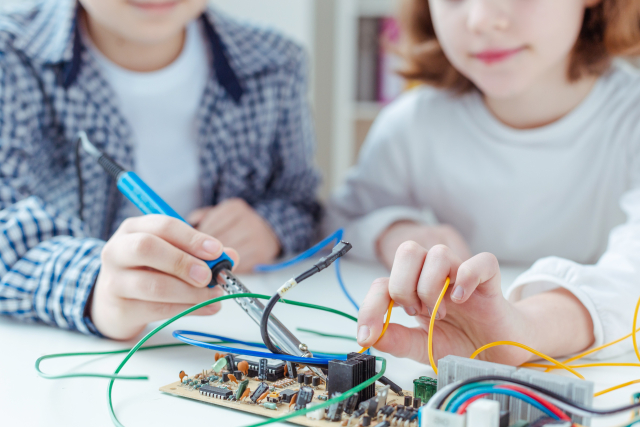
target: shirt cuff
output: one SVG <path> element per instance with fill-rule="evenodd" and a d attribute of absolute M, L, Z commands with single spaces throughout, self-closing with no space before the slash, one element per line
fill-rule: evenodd
<path fill-rule="evenodd" d="M 297 206 L 279 199 L 275 199 L 255 204 L 254 208 L 258 214 L 264 218 L 270 225 L 279 240 L 281 248 L 281 255 L 290 255 L 305 250 L 310 246 L 315 236 L 317 221 L 319 217 L 320 209 L 318 205 L 312 204 L 306 209 L 302 206 Z"/>
<path fill-rule="evenodd" d="M 99 252 L 87 259 L 87 263 L 78 279 L 78 289 L 77 304 L 74 308 L 74 323 L 78 331 L 85 334 L 97 336 L 103 338 L 104 337 L 98 330 L 93 323 L 90 315 L 91 307 L 95 285 L 101 268 L 101 257 Z"/>
<path fill-rule="evenodd" d="M 346 240 L 351 242 L 355 249 L 351 254 L 352 257 L 368 261 L 375 261 L 378 259 L 377 248 L 377 242 L 379 237 L 388 227 L 397 222 L 402 221 L 412 221 L 426 225 L 437 225 L 438 221 L 430 210 L 424 210 L 403 206 L 391 206 L 382 208 L 370 213 L 346 226 L 344 235 Z"/>
<path fill-rule="evenodd" d="M 585 267 L 572 261 L 556 257 L 548 257 L 539 260 L 528 270 L 519 276 L 507 290 L 506 297 L 510 302 L 516 302 L 538 294 L 560 288 L 564 288 L 573 294 L 584 306 L 588 311 L 593 321 L 594 344 L 588 350 L 605 344 L 605 330 L 601 317 L 591 296 L 578 285 L 581 272 Z"/>

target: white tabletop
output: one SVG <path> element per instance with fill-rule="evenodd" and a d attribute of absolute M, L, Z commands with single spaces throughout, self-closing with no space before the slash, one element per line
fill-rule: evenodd
<path fill-rule="evenodd" d="M 108 380 L 94 379 L 72 379 L 51 381 L 40 378 L 34 370 L 34 361 L 40 356 L 52 353 L 113 350 L 131 347 L 136 342 L 124 343 L 98 339 L 42 325 L 22 324 L 0 317 L 0 368 L 0 426 L 112 426 L 107 409 L 106 391 Z M 157 388 L 177 380 L 179 372 L 195 373 L 212 364 L 212 351 L 193 347 L 181 347 L 138 353 L 130 360 L 122 374 L 149 374 L 149 381 L 116 381 L 114 388 L 114 406 L 120 420 L 126 426 L 183 426 L 186 420 L 197 425 L 241 426 L 258 422 L 259 418 L 234 411 L 162 394 Z M 305 327 L 331 333 L 356 335 L 355 323 L 334 315 L 280 304 L 273 313 L 312 349 L 333 352 L 346 352 L 358 350 L 354 342 L 323 338 L 295 331 L 295 327 Z M 221 313 L 209 318 L 184 318 L 162 331 L 146 344 L 175 343 L 171 333 L 174 329 L 188 329 L 218 334 L 245 340 L 260 341 L 259 331 L 234 302 L 225 302 Z M 332 269 L 310 279 L 290 293 L 290 299 L 329 306 L 355 315 L 355 311 L 340 291 Z M 49 373 L 76 371 L 112 373 L 124 355 L 96 358 L 56 359 L 44 362 L 40 368 Z M 381 266 L 345 261 L 343 265 L 343 276 L 349 290 L 358 302 L 363 299 L 373 279 L 389 274 Z M 422 375 L 434 376 L 430 367 L 408 360 L 387 357 L 387 376 L 406 389 L 412 389 L 412 380 Z M 596 391 L 625 381 L 640 378 L 640 368 L 594 368 L 581 371 L 587 378 L 596 382 Z M 284 281 L 304 269 L 305 264 L 282 272 L 241 277 L 243 281 L 253 292 L 271 295 Z M 640 390 L 640 386 L 633 386 L 595 399 L 596 407 L 610 407 L 628 403 L 632 393 Z M 626 415 L 594 420 L 594 427 L 617 425 L 629 419 Z M 392 314 L 392 322 L 413 326 L 415 321 L 399 309 Z M 503 267 L 503 286 L 508 286 L 521 270 Z M 633 354 L 615 360 L 634 362 Z"/>

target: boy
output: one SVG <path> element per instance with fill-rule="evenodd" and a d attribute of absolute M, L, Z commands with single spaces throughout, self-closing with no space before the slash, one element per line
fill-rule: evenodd
<path fill-rule="evenodd" d="M 301 49 L 276 34 L 243 25 L 207 7 L 206 0 L 44 0 L 31 10 L 0 17 L 0 313 L 24 320 L 34 320 L 117 339 L 128 339 L 139 333 L 148 322 L 170 317 L 186 308 L 219 294 L 206 286 L 212 276 L 203 261 L 219 257 L 224 244 L 236 248 L 247 272 L 256 264 L 271 261 L 280 254 L 302 250 L 311 240 L 319 209 L 314 197 L 319 178 L 312 165 L 313 145 L 312 126 L 306 101 L 305 68 Z M 126 168 L 133 169 L 172 206 L 196 226 L 196 230 L 174 219 L 157 216 L 129 218 L 140 213 L 118 193 L 114 183 L 88 155 L 78 154 L 84 184 L 80 186 L 76 171 L 75 139 L 81 129 L 100 148 Z M 219 307 L 201 310 L 200 315 L 213 314 Z"/>

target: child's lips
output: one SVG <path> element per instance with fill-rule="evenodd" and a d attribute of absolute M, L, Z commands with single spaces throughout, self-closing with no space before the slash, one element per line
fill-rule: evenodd
<path fill-rule="evenodd" d="M 472 54 L 472 57 L 481 61 L 488 64 L 504 61 L 516 55 L 525 49 L 523 46 L 518 48 L 508 49 L 488 49 L 481 52 Z"/>
<path fill-rule="evenodd" d="M 149 12 L 164 12 L 172 10 L 180 1 L 168 1 L 160 2 L 144 1 L 140 1 L 130 0 L 129 3 L 136 7 Z"/>

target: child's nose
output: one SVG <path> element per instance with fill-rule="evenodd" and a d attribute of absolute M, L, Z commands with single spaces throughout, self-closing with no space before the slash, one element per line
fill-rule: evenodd
<path fill-rule="evenodd" d="M 504 31 L 509 28 L 510 22 L 507 10 L 508 6 L 504 0 L 468 0 L 469 5 L 469 9 L 467 21 L 467 26 L 470 31 L 474 33 L 485 33 L 495 31 Z"/>

